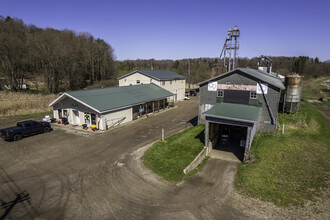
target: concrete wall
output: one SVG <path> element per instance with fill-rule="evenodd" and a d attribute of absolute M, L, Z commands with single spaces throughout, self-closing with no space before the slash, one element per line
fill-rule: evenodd
<path fill-rule="evenodd" d="M 124 86 L 135 85 L 137 84 L 137 80 L 140 80 L 140 84 L 146 84 L 153 83 L 159 86 L 160 86 L 160 82 L 157 80 L 151 78 L 142 74 L 138 73 L 135 73 L 119 80 L 119 86 Z"/>
<path fill-rule="evenodd" d="M 188 173 L 197 167 L 204 159 L 207 155 L 207 149 L 205 146 L 203 149 L 193 161 L 182 171 L 186 174 Z"/>
<path fill-rule="evenodd" d="M 271 118 L 265 102 L 264 98 L 262 94 L 257 94 L 257 100 L 262 104 L 262 108 L 258 120 L 258 126 L 257 130 L 264 131 L 275 131 L 276 127 L 277 115 L 279 103 L 280 89 L 268 84 L 268 92 L 266 95 L 272 111 L 275 118 L 275 125 L 271 124 Z M 205 122 L 205 117 L 201 114 L 206 110 L 212 107 L 217 103 L 217 91 L 208 91 L 208 83 L 204 83 L 206 84 L 200 85 L 200 95 L 199 118 L 199 123 Z M 256 86 L 259 81 L 257 78 L 254 78 L 239 71 L 236 71 L 231 74 L 224 77 L 220 77 L 216 80 L 218 84 L 226 84 L 247 85 L 252 85 Z"/>

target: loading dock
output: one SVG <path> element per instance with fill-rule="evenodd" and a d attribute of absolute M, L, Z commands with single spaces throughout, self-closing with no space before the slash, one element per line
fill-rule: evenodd
<path fill-rule="evenodd" d="M 218 149 L 232 152 L 236 157 L 242 161 L 245 159 L 245 155 L 248 155 L 249 153 L 253 138 L 256 131 L 258 118 L 260 110 L 260 107 L 255 106 L 238 104 L 228 103 L 219 103 L 209 110 L 203 113 L 205 117 L 205 144 L 208 148 L 209 153 L 214 149 Z"/>

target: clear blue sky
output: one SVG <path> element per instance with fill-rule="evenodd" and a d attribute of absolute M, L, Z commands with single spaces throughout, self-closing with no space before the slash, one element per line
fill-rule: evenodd
<path fill-rule="evenodd" d="M 69 29 L 78 32 L 88 32 L 96 37 L 104 39 L 115 49 L 115 54 L 118 60 L 133 59 L 174 59 L 208 57 L 218 57 L 229 28 L 237 25 L 241 32 L 239 56 L 249 58 L 260 55 L 283 56 L 298 56 L 303 55 L 313 57 L 318 57 L 323 61 L 330 59 L 330 0 L 246 0 L 224 1 L 202 0 L 198 1 L 190 0 L 136 0 L 132 1 L 124 0 L 109 1 L 95 0 L 65 0 L 0 0 L 0 15 L 20 18 L 27 24 L 32 24 L 44 28 L 49 27 L 57 29 Z"/>

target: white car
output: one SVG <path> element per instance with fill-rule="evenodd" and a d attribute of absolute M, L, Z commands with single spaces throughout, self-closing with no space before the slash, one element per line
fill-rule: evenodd
<path fill-rule="evenodd" d="M 186 96 L 185 95 L 184 100 L 190 100 L 190 97 Z"/>

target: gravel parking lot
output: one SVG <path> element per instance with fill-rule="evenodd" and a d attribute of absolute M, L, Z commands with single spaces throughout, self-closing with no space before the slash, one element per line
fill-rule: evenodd
<path fill-rule="evenodd" d="M 17 193 L 24 192 L 30 196 L 29 200 L 16 203 L 8 215 L 8 219 L 258 219 L 270 217 L 262 213 L 242 208 L 237 197 L 233 197 L 233 183 L 238 163 L 210 158 L 206 166 L 197 175 L 186 182 L 174 185 L 165 182 L 142 166 L 141 157 L 149 144 L 161 138 L 161 128 L 165 128 L 165 135 L 169 136 L 184 128 L 192 125 L 191 120 L 197 116 L 198 110 L 198 97 L 193 97 L 190 101 L 179 102 L 177 107 L 119 127 L 101 134 L 83 136 L 74 134 L 61 129 L 56 129 L 51 132 L 25 138 L 18 142 L 0 142 L 0 196 L 2 204 L 15 200 Z M 0 128 L 15 125 L 15 119 L 1 119 Z M 5 214 L 5 209 L 1 209 L 0 215 Z"/>

